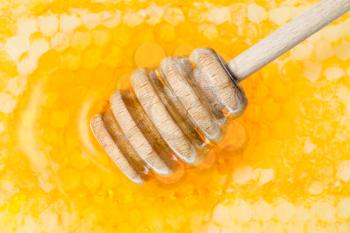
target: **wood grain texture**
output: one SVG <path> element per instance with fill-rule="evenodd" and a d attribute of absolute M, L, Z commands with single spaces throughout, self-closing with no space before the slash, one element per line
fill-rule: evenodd
<path fill-rule="evenodd" d="M 199 74 L 194 74 L 195 83 L 199 86 L 211 104 L 214 109 L 222 113 L 226 112 L 226 115 L 236 116 L 241 114 L 246 105 L 246 100 L 244 94 L 236 83 L 232 81 L 229 73 L 223 63 L 214 51 L 210 49 L 203 48 L 194 50 L 191 55 L 191 61 L 195 64 L 195 68 L 194 72 L 198 71 Z"/>
<path fill-rule="evenodd" d="M 341 16 L 350 10 L 350 0 L 322 0 L 305 12 L 277 30 L 227 63 L 230 70 L 238 80 L 242 80 L 259 69 L 277 58 L 328 24 Z"/>
<path fill-rule="evenodd" d="M 138 100 L 142 106 L 145 112 L 169 147 L 173 150 L 176 155 L 184 161 L 190 164 L 196 163 L 197 159 L 197 155 L 195 150 L 190 141 L 186 137 L 171 116 L 161 101 L 156 92 L 153 88 L 148 78 L 146 73 L 142 70 L 138 70 L 133 73 L 132 79 L 132 86 Z"/>
<path fill-rule="evenodd" d="M 149 167 L 153 171 L 160 175 L 169 175 L 173 172 L 167 166 L 164 162 L 153 149 L 151 144 L 148 141 L 145 135 L 141 131 L 136 123 L 130 114 L 125 104 L 119 91 L 117 91 L 110 97 L 110 101 L 111 109 L 115 118 L 128 141 L 129 141 L 138 155 Z"/>
<path fill-rule="evenodd" d="M 111 159 L 126 176 L 135 183 L 136 183 L 140 184 L 144 182 L 140 175 L 137 173 L 119 149 L 117 145 L 114 141 L 110 134 L 108 132 L 105 126 L 102 118 L 101 115 L 96 115 L 91 121 L 91 127 L 94 134 L 99 143 L 106 152 Z"/>
<path fill-rule="evenodd" d="M 171 58 L 167 58 L 162 61 L 160 66 L 163 74 L 163 77 L 178 99 L 184 107 L 187 113 L 187 117 L 191 119 L 195 126 L 199 129 L 208 140 L 216 142 L 221 136 L 221 130 L 207 107 L 202 103 L 192 87 L 185 76 L 187 74 L 182 70 L 182 66 L 178 64 L 176 59 Z"/>
<path fill-rule="evenodd" d="M 200 148 L 204 147 L 207 143 L 203 137 L 199 132 L 195 130 L 195 126 L 191 120 L 187 118 L 187 114 L 185 109 L 175 95 L 165 83 L 165 82 L 162 78 L 161 72 L 158 70 L 155 72 L 150 72 L 149 75 L 150 81 L 153 87 L 161 101 L 167 110 L 184 134 L 190 141 L 195 148 Z"/>
<path fill-rule="evenodd" d="M 133 167 L 136 172 L 140 173 L 142 178 L 142 174 L 146 174 L 148 173 L 148 169 L 143 165 L 143 161 L 139 158 L 137 154 L 128 141 L 120 128 L 120 127 L 114 117 L 112 112 L 110 108 L 107 108 L 103 114 L 102 115 L 102 119 L 104 123 L 104 125 L 106 129 L 121 152 L 128 161 L 131 166 Z"/>

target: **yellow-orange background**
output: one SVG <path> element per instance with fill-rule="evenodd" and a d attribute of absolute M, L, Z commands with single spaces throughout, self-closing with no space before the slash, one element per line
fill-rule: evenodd
<path fill-rule="evenodd" d="M 54 1 L 0 1 L 0 232 L 239 232 L 350 232 L 350 17 L 345 16 L 242 83 L 250 103 L 244 114 L 230 125 L 223 142 L 212 151 L 218 158 L 211 169 L 190 168 L 180 183 L 163 186 L 154 180 L 140 187 L 130 183 L 116 168 L 94 141 L 89 131 L 89 117 L 101 109 L 113 89 L 128 87 L 128 78 L 135 67 L 155 67 L 164 56 L 187 55 L 195 47 L 212 47 L 226 59 L 233 57 L 317 1 L 277 0 L 146 1 L 75 0 L 71 1 L 58 0 Z"/>

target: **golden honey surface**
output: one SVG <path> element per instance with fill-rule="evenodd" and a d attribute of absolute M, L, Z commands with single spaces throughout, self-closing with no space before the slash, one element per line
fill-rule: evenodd
<path fill-rule="evenodd" d="M 230 59 L 315 3 L 310 0 L 270 0 L 142 1 L 81 0 L 25 1 L 2 1 L 0 6 L 0 232 L 117 232 L 121 233 L 134 232 L 207 232 L 211 233 L 242 232 L 350 232 L 350 16 L 345 16 L 298 46 L 242 83 L 249 101 L 246 112 L 229 125 L 224 139 L 211 153 L 216 159 L 211 168 L 188 168 L 184 177 L 179 183 L 168 185 L 152 180 L 141 186 L 135 185 L 124 177 L 94 140 L 89 129 L 89 118 L 102 109 L 113 90 L 129 86 L 129 77 L 135 67 L 156 67 L 165 56 L 188 55 L 192 49 L 199 47 L 212 47 L 226 59 Z"/>

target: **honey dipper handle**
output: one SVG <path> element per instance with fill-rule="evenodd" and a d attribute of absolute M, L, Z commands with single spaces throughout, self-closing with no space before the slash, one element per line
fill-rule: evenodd
<path fill-rule="evenodd" d="M 268 36 L 239 55 L 230 61 L 228 63 L 229 68 L 238 80 L 242 80 L 261 68 L 262 67 L 280 56 L 325 26 L 350 10 L 350 0 L 319 0 L 321 1 L 299 16 L 295 18 L 285 25 L 275 31 Z"/>

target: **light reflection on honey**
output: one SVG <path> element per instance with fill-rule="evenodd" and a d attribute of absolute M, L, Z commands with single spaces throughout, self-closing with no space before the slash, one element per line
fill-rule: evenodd
<path fill-rule="evenodd" d="M 89 127 L 89 118 L 102 109 L 113 90 L 128 88 L 128 78 L 135 67 L 155 67 L 164 56 L 187 55 L 195 47 L 212 47 L 228 60 L 306 8 L 314 1 L 219 1 L 171 3 L 158 2 L 131 3 L 104 1 L 80 1 L 64 2 L 0 2 L 0 8 L 4 15 L 0 20 L 0 223 L 2 232 L 221 232 L 294 232 L 350 232 L 350 206 L 350 123 L 350 49 L 349 16 L 344 17 L 242 83 L 249 101 L 247 112 L 228 126 L 224 140 L 211 153 L 216 159 L 211 168 L 188 168 L 185 177 L 178 183 L 166 186 L 153 179 L 142 186 L 133 185 L 118 170 L 93 139 Z"/>

